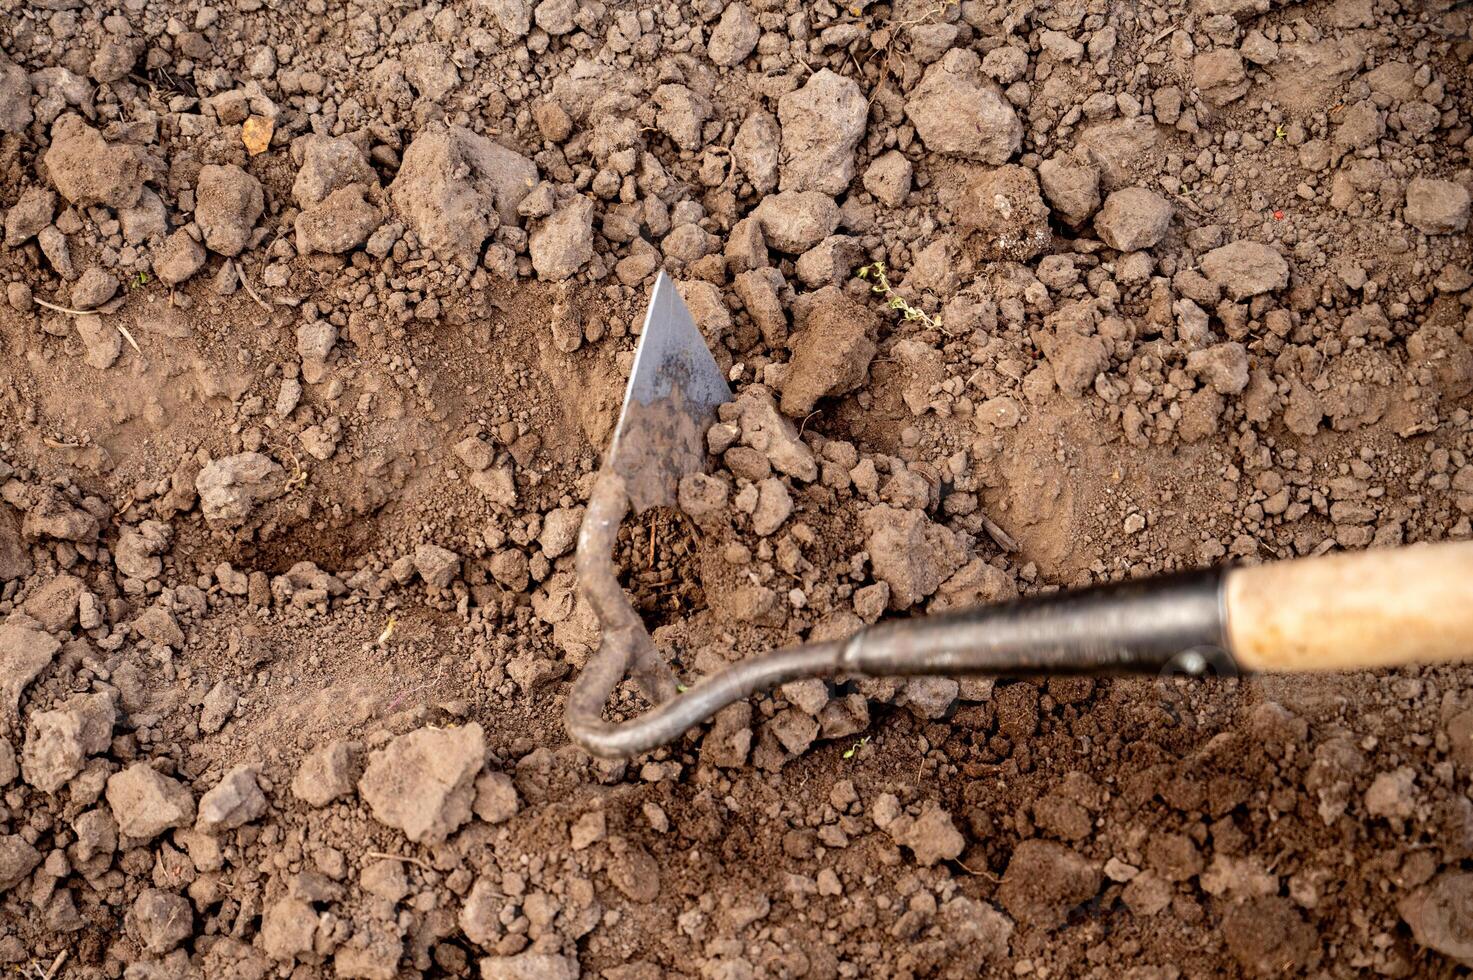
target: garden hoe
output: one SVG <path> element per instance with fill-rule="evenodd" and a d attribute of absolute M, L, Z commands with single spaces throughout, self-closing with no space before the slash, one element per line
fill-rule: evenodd
<path fill-rule="evenodd" d="M 667 743 L 736 700 L 793 679 L 815 676 L 1030 674 L 1097 672 L 1321 671 L 1381 667 L 1473 657 L 1473 542 L 1432 544 L 1291 560 L 1249 567 L 1224 567 L 1050 594 L 1002 604 L 871 625 L 846 639 L 781 649 L 731 666 L 682 692 L 619 584 L 611 553 L 620 524 L 627 512 L 676 505 L 679 479 L 705 468 L 704 433 L 731 391 L 670 278 L 662 272 L 655 285 L 617 427 L 581 526 L 576 558 L 579 586 L 602 626 L 601 646 L 578 677 L 567 707 L 566 724 L 573 739 L 595 756 L 622 759 Z M 654 707 L 634 720 L 612 724 L 601 717 L 611 692 L 628 675 Z"/>

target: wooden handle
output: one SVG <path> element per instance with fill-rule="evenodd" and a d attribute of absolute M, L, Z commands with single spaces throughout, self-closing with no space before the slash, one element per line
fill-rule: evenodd
<path fill-rule="evenodd" d="M 1360 669 L 1473 658 L 1473 541 L 1339 554 L 1230 570 L 1224 588 L 1228 640 L 1238 665 L 1253 671 L 1302 671 Z"/>

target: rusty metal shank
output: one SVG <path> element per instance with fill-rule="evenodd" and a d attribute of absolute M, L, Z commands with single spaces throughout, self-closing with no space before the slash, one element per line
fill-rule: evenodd
<path fill-rule="evenodd" d="M 575 682 L 566 709 L 566 726 L 572 738 L 593 755 L 608 758 L 626 758 L 671 741 L 724 707 L 757 691 L 801 677 L 833 673 L 842 644 L 818 644 L 772 653 L 736 666 L 704 680 L 677 697 L 674 678 L 619 583 L 611 555 L 618 528 L 630 505 L 622 477 L 607 468 L 598 475 L 581 528 L 576 556 L 577 574 L 582 596 L 591 604 L 602 627 L 601 645 Z M 633 678 L 641 693 L 656 706 L 636 719 L 621 723 L 604 722 L 602 715 L 610 694 L 627 673 Z"/>
<path fill-rule="evenodd" d="M 1185 672 L 1199 672 L 1227 657 L 1222 606 L 1222 570 L 1210 570 L 1030 598 L 1010 603 L 875 625 L 847 639 L 778 650 L 728 667 L 677 695 L 673 676 L 619 584 L 611 554 L 618 528 L 630 505 L 621 476 L 606 469 L 597 479 L 580 534 L 576 559 L 580 588 L 603 626 L 602 643 L 575 683 L 567 705 L 566 724 L 571 737 L 594 756 L 623 759 L 673 741 L 727 705 L 761 690 L 804 677 L 950 674 L 954 675 L 1158 671 L 1174 662 Z M 629 674 L 654 708 L 635 719 L 619 723 L 603 721 L 603 710 L 616 685 Z"/>

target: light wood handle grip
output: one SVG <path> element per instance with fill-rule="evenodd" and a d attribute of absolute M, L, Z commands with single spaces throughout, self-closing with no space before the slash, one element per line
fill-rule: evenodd
<path fill-rule="evenodd" d="M 1473 541 L 1338 554 L 1229 570 L 1224 587 L 1227 634 L 1234 657 L 1242 668 L 1255 671 L 1303 671 L 1360 669 L 1473 658 Z"/>

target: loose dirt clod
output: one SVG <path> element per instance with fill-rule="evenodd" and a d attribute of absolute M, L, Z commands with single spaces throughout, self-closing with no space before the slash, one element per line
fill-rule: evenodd
<path fill-rule="evenodd" d="M 403 831 L 410 841 L 440 842 L 469 819 L 476 794 L 475 778 L 484 762 L 484 743 L 480 726 L 473 724 L 461 729 L 422 729 L 394 739 L 384 749 L 370 754 L 357 788 L 381 824 Z"/>
<path fill-rule="evenodd" d="M 195 801 L 188 788 L 177 781 L 154 770 L 145 763 L 137 763 L 109 777 L 106 782 L 106 799 L 122 835 L 145 843 L 169 828 L 187 826 L 195 817 Z"/>

